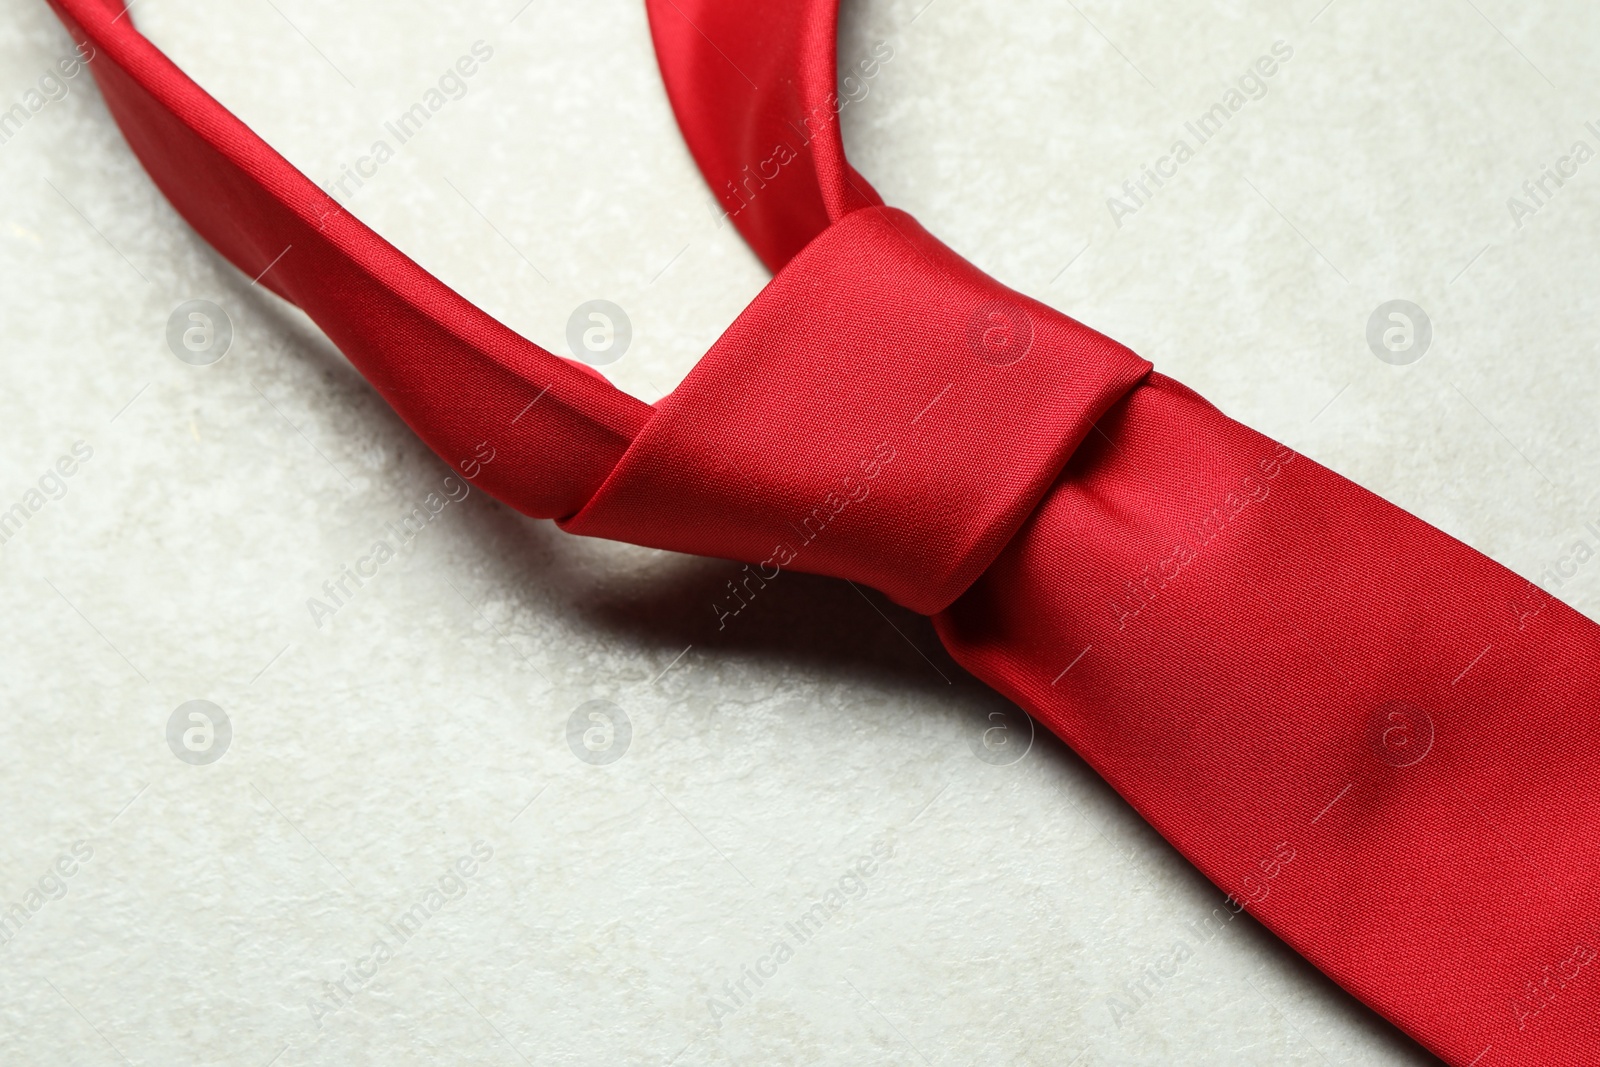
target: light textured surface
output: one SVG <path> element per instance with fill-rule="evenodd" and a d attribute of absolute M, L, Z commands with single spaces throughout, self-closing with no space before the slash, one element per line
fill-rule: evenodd
<path fill-rule="evenodd" d="M 0 729 L 0 900 L 27 913 L 0 950 L 0 1060 L 7 1064 L 480 1064 L 553 1063 L 1416 1064 L 1429 1058 L 1245 918 L 1203 930 L 1222 899 L 1065 748 L 1045 737 L 1005 767 L 975 756 L 998 701 L 948 663 L 924 621 L 834 583 L 793 575 L 717 632 L 712 609 L 732 566 L 567 537 L 474 494 L 450 504 L 319 628 L 306 604 L 448 476 L 305 319 L 230 270 L 177 220 L 128 151 L 85 77 L 0 146 L 1 509 L 20 501 L 79 440 L 93 453 L 0 549 L 5 642 Z M 847 4 L 840 48 L 847 61 L 886 39 L 896 55 L 844 119 L 852 159 L 885 195 L 992 274 L 1125 342 L 1229 412 L 1446 529 L 1594 616 L 1600 507 L 1600 369 L 1594 357 L 1600 162 L 1589 161 L 1518 228 L 1506 202 L 1579 141 L 1600 149 L 1600 99 L 1587 83 L 1600 41 L 1600 9 L 1582 0 L 1295 0 L 1149 4 L 871 0 Z M 185 69 L 317 181 L 333 180 L 479 39 L 494 57 L 347 205 L 444 280 L 539 344 L 562 351 L 568 313 L 595 296 L 627 309 L 634 346 L 607 374 L 645 400 L 667 391 L 766 281 L 761 266 L 714 213 L 671 120 L 638 2 L 141 0 L 136 20 Z M 1280 40 L 1294 55 L 1148 203 L 1116 223 L 1107 203 Z M 0 109 L 22 97 L 70 43 L 41 0 L 0 0 Z M 233 349 L 209 368 L 180 363 L 164 343 L 168 313 L 194 297 L 217 301 L 233 319 Z M 1432 350 L 1410 367 L 1380 362 L 1364 338 L 1374 308 L 1403 297 L 1432 318 Z M 167 719 L 195 698 L 223 708 L 234 735 L 221 760 L 197 767 L 174 758 Z M 590 699 L 625 708 L 633 737 L 615 762 L 591 766 L 568 745 L 568 717 Z M 427 920 L 374 969 L 374 944 L 419 901 Z M 748 998 L 727 991 L 782 941 L 793 950 Z M 845 880 L 823 929 L 803 941 L 790 927 Z"/>

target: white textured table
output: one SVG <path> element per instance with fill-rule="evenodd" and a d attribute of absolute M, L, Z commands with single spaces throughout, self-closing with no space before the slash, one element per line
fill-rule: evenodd
<path fill-rule="evenodd" d="M 241 278 L 185 228 L 135 163 L 88 79 L 80 74 L 0 143 L 1 508 L 23 507 L 0 548 L 5 714 L 0 720 L 0 1060 L 7 1064 L 1124 1064 L 1414 1064 L 1429 1058 L 1245 918 L 1205 926 L 1222 899 L 1063 746 L 1043 736 L 1015 763 L 977 756 L 994 699 L 950 664 L 925 621 L 832 582 L 791 576 L 718 632 L 711 607 L 734 566 L 568 537 L 474 493 L 466 496 L 305 318 Z M 1120 339 L 1233 414 L 1428 519 L 1594 615 L 1600 520 L 1600 361 L 1595 360 L 1600 162 L 1560 162 L 1576 141 L 1600 149 L 1599 8 L 1582 0 L 1079 3 L 876 0 L 849 4 L 840 46 L 848 61 L 887 41 L 894 56 L 844 116 L 852 159 L 883 193 L 992 274 Z M 669 390 L 766 281 L 731 227 L 720 226 L 670 116 L 637 0 L 435 1 L 141 0 L 136 19 L 185 69 L 317 181 L 335 181 L 477 41 L 493 52 L 430 121 L 345 198 L 350 208 L 444 280 L 539 344 L 563 351 L 569 313 L 603 297 L 627 310 L 634 340 L 607 374 L 647 401 Z M 21 102 L 71 44 L 41 0 L 3 0 L 0 109 Z M 168 350 L 168 314 L 192 298 L 224 307 L 234 335 L 220 362 L 194 367 Z M 1379 360 L 1365 337 L 1375 308 L 1401 298 L 1425 310 L 1432 344 L 1408 366 Z M 383 538 L 398 552 L 337 600 L 324 590 Z M 1245 97 L 1203 146 L 1188 129 L 1232 88 Z M 192 700 L 220 708 L 232 735 L 183 734 Z M 1536 201 L 1521 188 L 1549 166 L 1576 172 Z M 433 492 L 437 508 L 413 537 L 393 530 Z M 624 710 L 610 734 L 586 715 L 597 699 Z M 1279 42 L 1272 77 L 1240 80 Z M 1183 137 L 1194 158 L 1161 162 Z"/>

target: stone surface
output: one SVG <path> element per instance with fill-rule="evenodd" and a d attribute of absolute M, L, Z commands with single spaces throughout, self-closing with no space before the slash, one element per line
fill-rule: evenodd
<path fill-rule="evenodd" d="M 319 627 L 306 604 L 448 476 L 302 316 L 236 275 L 186 229 L 131 158 L 93 87 L 81 77 L 0 147 L 1 505 L 54 494 L 0 550 L 5 647 L 0 675 L 0 902 L 43 901 L 0 949 L 0 1059 L 9 1064 L 851 1063 L 1154 1065 L 1421 1064 L 1427 1056 L 1243 917 L 1208 939 L 1193 931 L 1222 898 L 1068 751 L 1045 736 L 1006 766 L 976 758 L 973 745 L 1000 704 L 943 657 L 926 622 L 836 583 L 789 575 L 718 633 L 711 608 L 732 566 L 564 536 L 473 493 L 450 504 Z M 1600 102 L 1584 83 L 1600 39 L 1600 10 L 1579 0 L 1083 3 L 874 0 L 848 4 L 840 43 L 847 63 L 885 39 L 895 55 L 843 119 L 852 159 L 888 198 L 998 278 L 1113 335 L 1233 414 L 1417 513 L 1532 579 L 1562 566 L 1557 594 L 1592 615 L 1600 605 L 1587 522 L 1600 516 L 1594 290 L 1600 162 L 1590 162 L 1518 226 L 1506 201 L 1581 140 L 1600 149 Z M 604 372 L 644 400 L 663 396 L 767 280 L 731 227 L 718 226 L 663 95 L 638 2 L 141 0 L 133 16 L 176 61 L 317 181 L 335 180 L 477 40 L 494 50 L 467 86 L 346 203 L 448 283 L 541 345 L 560 350 L 575 306 L 607 298 L 631 317 L 632 346 Z M 1294 52 L 1215 137 L 1131 213 L 1107 205 L 1280 40 Z M 0 108 L 20 98 L 71 45 L 42 1 L 2 0 Z M 232 348 L 209 367 L 179 361 L 165 342 L 169 312 L 199 298 L 226 309 Z M 1373 311 L 1403 298 L 1430 317 L 1431 350 L 1408 366 L 1379 360 L 1366 341 Z M 219 759 L 196 762 L 206 723 L 173 714 L 194 699 L 220 707 L 232 734 Z M 748 997 L 727 992 L 783 938 L 792 950 Z M 789 928 L 843 881 L 842 907 L 804 941 Z M 78 443 L 92 454 L 58 484 L 46 475 Z"/>

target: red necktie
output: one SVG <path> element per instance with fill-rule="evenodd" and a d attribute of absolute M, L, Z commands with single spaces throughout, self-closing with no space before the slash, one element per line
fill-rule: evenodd
<path fill-rule="evenodd" d="M 100 53 L 91 66 L 133 150 L 181 214 L 240 269 L 306 311 L 430 446 L 452 466 L 489 440 L 498 453 L 478 483 L 511 506 L 581 533 L 743 561 L 746 589 L 791 568 L 867 582 L 933 620 L 953 656 L 1068 742 L 1196 866 L 1314 964 L 1453 1065 L 1584 1064 L 1600 1061 L 1600 902 L 1591 839 L 1600 828 L 1600 793 L 1591 786 L 1600 675 L 1600 629 L 1492 561 L 1302 456 L 1239 425 L 1114 342 L 990 280 L 878 197 L 845 160 L 837 122 L 834 0 L 773 0 L 756 19 L 736 0 L 649 0 L 651 22 L 672 102 L 697 160 L 743 234 L 778 275 L 675 391 L 652 408 L 523 340 L 459 297 L 353 218 L 182 74 L 132 28 L 119 0 L 53 0 L 72 32 Z"/>

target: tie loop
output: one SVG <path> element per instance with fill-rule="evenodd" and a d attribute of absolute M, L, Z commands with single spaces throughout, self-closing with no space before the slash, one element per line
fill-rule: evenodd
<path fill-rule="evenodd" d="M 878 193 L 846 160 L 841 133 L 836 50 L 838 0 L 786 0 L 762 5 L 758 16 L 748 6 L 708 0 L 647 0 L 651 30 L 668 95 L 688 145 L 720 205 L 767 267 L 776 272 L 829 225 L 855 210 L 884 203 Z"/>

